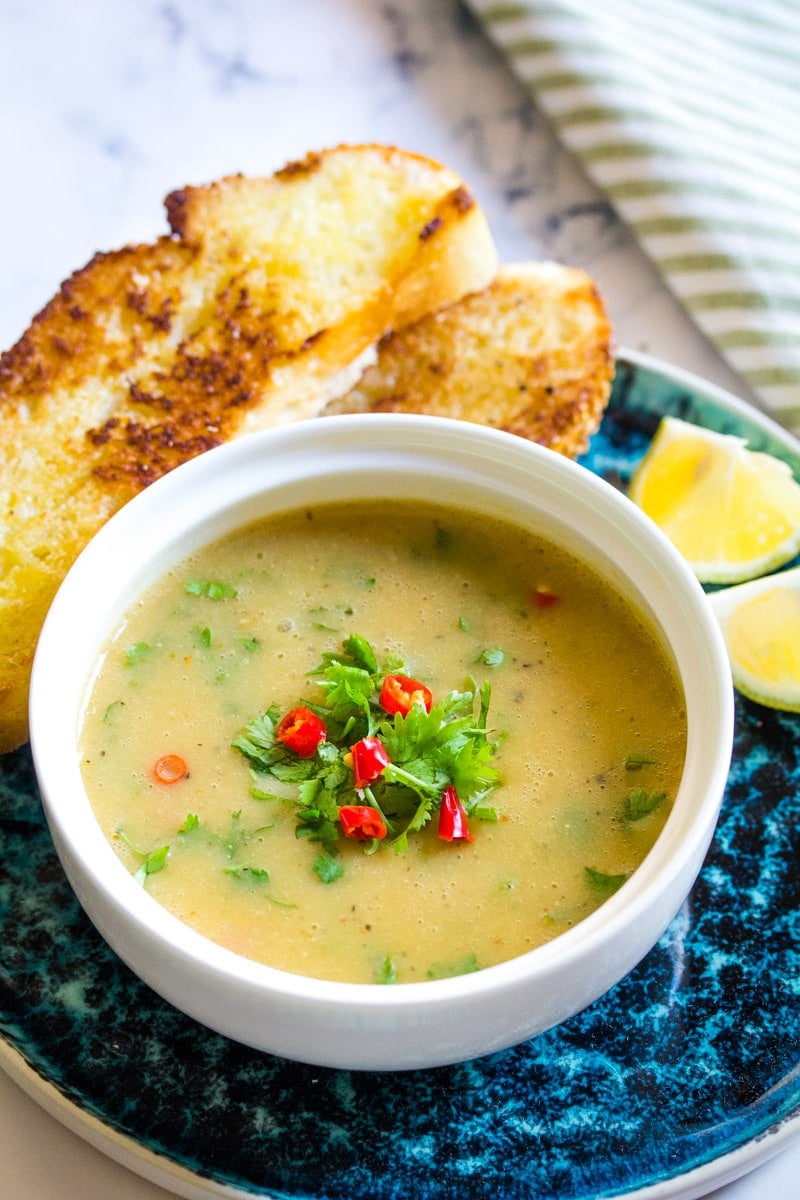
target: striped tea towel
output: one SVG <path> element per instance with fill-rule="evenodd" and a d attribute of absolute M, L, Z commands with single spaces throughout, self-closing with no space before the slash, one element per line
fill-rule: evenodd
<path fill-rule="evenodd" d="M 800 434 L 800 0 L 664 0 L 648 5 L 636 0 L 524 0 L 514 3 L 471 0 L 472 6 L 569 147 L 605 192 L 700 326 L 750 385 L 776 419 Z"/>

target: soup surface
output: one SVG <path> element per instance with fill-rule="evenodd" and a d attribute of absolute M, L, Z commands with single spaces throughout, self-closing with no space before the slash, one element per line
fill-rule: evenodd
<path fill-rule="evenodd" d="M 592 912 L 640 864 L 664 824 L 681 778 L 687 736 L 684 703 L 677 676 L 653 631 L 623 597 L 572 555 L 516 526 L 436 505 L 387 503 L 326 505 L 269 519 L 229 535 L 174 568 L 136 603 L 108 646 L 88 696 L 80 745 L 85 783 L 101 826 L 121 859 L 154 897 L 184 922 L 235 952 L 299 974 L 356 982 L 412 982 L 478 969 L 514 957 L 554 937 Z M 379 679 L 385 665 L 427 685 L 436 704 L 453 692 L 475 691 L 473 727 L 491 687 L 483 746 L 498 777 L 466 817 L 470 839 L 438 837 L 437 809 L 421 829 L 401 838 L 391 812 L 381 841 L 319 840 L 313 798 L 295 781 L 262 773 L 234 743 L 254 718 L 329 701 L 314 670 L 354 635 L 375 652 Z M 378 794 L 378 781 L 370 792 L 349 792 L 355 806 Z M 301 773 L 315 772 L 319 752 L 301 760 Z"/>

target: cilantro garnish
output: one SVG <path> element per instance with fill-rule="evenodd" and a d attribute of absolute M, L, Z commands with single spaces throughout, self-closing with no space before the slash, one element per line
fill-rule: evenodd
<path fill-rule="evenodd" d="M 480 970 L 480 965 L 474 952 L 469 952 L 460 959 L 452 962 L 438 962 L 431 965 L 427 972 L 427 978 L 432 980 L 448 978 L 464 974 L 472 973 Z"/>
<path fill-rule="evenodd" d="M 143 851 L 134 846 L 122 829 L 118 828 L 115 833 L 128 847 L 133 853 L 144 859 L 134 875 L 134 880 L 142 886 L 144 886 L 149 876 L 158 873 L 166 866 L 170 848 L 168 844 L 162 845 L 149 852 Z"/>
<path fill-rule="evenodd" d="M 626 771 L 636 771 L 642 769 L 644 766 L 656 764 L 657 760 L 645 753 L 632 753 L 627 756 L 624 763 Z"/>
<path fill-rule="evenodd" d="M 105 725 L 111 723 L 120 707 L 124 707 L 125 702 L 120 699 L 110 702 L 103 714 L 102 721 Z"/>
<path fill-rule="evenodd" d="M 269 872 L 263 868 L 248 866 L 238 864 L 223 868 L 224 874 L 231 876 L 241 881 L 261 882 L 265 883 L 269 882 Z"/>
<path fill-rule="evenodd" d="M 390 655 L 380 665 L 369 641 L 356 632 L 345 639 L 337 652 L 324 652 L 321 663 L 309 673 L 322 693 L 321 700 L 303 699 L 304 710 L 324 722 L 325 737 L 307 758 L 296 753 L 279 737 L 282 715 L 276 705 L 252 719 L 233 740 L 231 745 L 246 757 L 255 776 L 267 775 L 292 788 L 296 812 L 296 835 L 322 844 L 327 852 L 312 867 L 326 883 L 342 874 L 341 864 L 326 855 L 345 835 L 338 810 L 364 804 L 376 810 L 386 828 L 386 840 L 398 853 L 407 847 L 408 836 L 423 829 L 439 809 L 445 788 L 454 788 L 467 816 L 490 821 L 498 820 L 496 810 L 484 801 L 499 784 L 499 773 L 493 761 L 498 745 L 486 729 L 491 688 L 486 681 L 479 689 L 472 679 L 464 691 L 451 691 L 428 710 L 423 702 L 413 703 L 408 712 L 389 712 L 380 704 L 381 690 L 387 675 L 403 671 L 403 662 Z M 389 763 L 360 787 L 356 786 L 351 748 L 364 739 L 378 739 L 388 756 Z M 367 854 L 376 851 L 379 843 L 370 837 L 363 846 Z M 271 794 L 257 783 L 253 794 L 267 798 Z"/>
<path fill-rule="evenodd" d="M 161 871 L 166 865 L 170 848 L 168 844 L 162 845 L 151 851 L 144 851 L 133 844 L 123 828 L 119 827 L 115 832 L 117 837 L 124 842 L 131 852 L 143 860 L 139 868 L 134 874 L 134 878 L 140 885 L 144 886 L 148 877 Z"/>
<path fill-rule="evenodd" d="M 137 881 L 143 883 L 148 876 L 160 872 L 166 865 L 167 858 L 169 853 L 169 845 L 164 844 L 148 854 L 144 862 L 135 876 Z"/>
<path fill-rule="evenodd" d="M 625 798 L 625 816 L 630 821 L 637 821 L 650 814 L 666 800 L 666 793 L 654 791 L 649 792 L 642 788 L 638 788 L 631 791 Z"/>
<path fill-rule="evenodd" d="M 344 872 L 344 867 L 338 860 L 328 855 L 320 855 L 313 863 L 312 868 L 323 883 L 331 883 L 341 877 Z"/>
<path fill-rule="evenodd" d="M 628 878 L 629 874 L 607 874 L 587 865 L 584 869 L 589 882 L 594 890 L 605 897 L 609 897 L 617 891 Z"/>
<path fill-rule="evenodd" d="M 496 669 L 504 662 L 505 656 L 504 651 L 500 648 L 487 648 L 483 650 L 479 657 L 478 661 L 491 668 Z"/>
<path fill-rule="evenodd" d="M 138 662 L 142 660 L 152 648 L 151 644 L 145 641 L 140 641 L 128 647 L 125 652 L 125 660 L 126 666 L 133 666 Z"/>
<path fill-rule="evenodd" d="M 395 965 L 393 959 L 389 956 L 385 956 L 376 973 L 375 982 L 379 984 L 389 985 L 397 983 L 397 974 Z"/>
<path fill-rule="evenodd" d="M 435 549 L 440 552 L 445 552 L 451 549 L 455 540 L 454 536 L 449 530 L 437 525 L 434 536 L 434 541 Z"/>
<path fill-rule="evenodd" d="M 187 594 L 199 597 L 206 597 L 212 600 L 217 600 L 229 598 L 235 598 L 238 594 L 236 587 L 226 582 L 214 580 L 188 580 L 184 586 Z"/>

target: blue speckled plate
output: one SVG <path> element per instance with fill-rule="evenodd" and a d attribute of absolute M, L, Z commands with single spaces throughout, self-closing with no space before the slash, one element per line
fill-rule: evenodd
<path fill-rule="evenodd" d="M 43 820 L 27 749 L 0 760 L 0 1061 L 48 1110 L 112 1156 L 183 1196 L 273 1197 L 277 1200 L 424 1200 L 496 1196 L 504 1200 L 599 1200 L 614 1197 L 695 1197 L 751 1168 L 800 1131 L 800 716 L 776 714 L 738 700 L 735 753 L 718 832 L 693 893 L 656 948 L 632 974 L 584 1013 L 521 1047 L 464 1065 L 397 1075 L 322 1070 L 254 1053 L 207 1031 L 165 1004 L 127 970 L 93 931 L 65 881 Z M 667 412 L 750 438 L 753 444 L 787 458 L 800 475 L 800 445 L 748 408 L 695 379 L 633 355 L 620 357 L 612 404 L 584 462 L 607 477 L 624 481 L 643 452 L 660 415 Z"/>

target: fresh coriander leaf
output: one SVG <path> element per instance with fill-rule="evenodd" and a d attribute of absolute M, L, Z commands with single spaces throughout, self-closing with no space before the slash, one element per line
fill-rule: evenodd
<path fill-rule="evenodd" d="M 337 881 L 344 873 L 344 866 L 337 860 L 327 855 L 321 855 L 312 863 L 312 868 L 323 883 L 327 884 Z"/>
<path fill-rule="evenodd" d="M 226 836 L 214 835 L 213 839 L 220 847 L 230 860 L 234 861 L 251 839 L 272 826 L 262 826 L 252 829 L 246 828 L 242 823 L 242 816 L 241 809 L 231 813 L 230 827 Z"/>
<path fill-rule="evenodd" d="M 657 760 L 644 753 L 632 753 L 627 756 L 624 763 L 626 771 L 636 771 L 647 765 L 655 765 Z"/>
<path fill-rule="evenodd" d="M 438 797 L 447 785 L 447 775 L 442 771 L 436 769 L 435 765 L 424 758 L 410 761 L 405 767 L 391 761 L 383 771 L 383 779 L 387 782 L 400 784 L 411 790 L 429 806 Z"/>
<path fill-rule="evenodd" d="M 479 694 L 480 702 L 480 710 L 477 723 L 479 728 L 485 731 L 487 725 L 488 713 L 491 697 L 491 685 L 487 680 L 481 686 Z"/>
<path fill-rule="evenodd" d="M 505 652 L 500 648 L 486 648 L 480 654 L 478 661 L 493 669 L 497 669 L 504 662 L 505 656 Z"/>
<path fill-rule="evenodd" d="M 163 845 L 147 855 L 144 862 L 134 876 L 135 880 L 143 885 L 148 877 L 161 871 L 166 865 L 167 859 L 169 852 L 169 845 Z"/>
<path fill-rule="evenodd" d="M 297 802 L 305 807 L 300 807 L 296 814 L 298 824 L 295 831 L 297 837 L 304 837 L 311 841 L 315 841 L 332 843 L 338 839 L 339 829 L 337 824 L 338 808 L 334 792 L 324 787 L 324 782 L 319 779 L 314 779 L 302 784 L 298 790 Z"/>
<path fill-rule="evenodd" d="M 281 796 L 275 793 L 267 792 L 253 784 L 249 790 L 249 794 L 253 799 L 264 802 L 273 801 L 281 801 L 285 803 L 288 797 Z"/>
<path fill-rule="evenodd" d="M 178 831 L 179 834 L 186 834 L 194 831 L 198 829 L 200 824 L 198 814 L 188 813 L 182 825 Z"/>
<path fill-rule="evenodd" d="M 146 857 L 146 853 L 134 846 L 123 827 L 120 826 L 115 829 L 115 836 L 119 838 L 132 852 L 140 857 Z"/>
<path fill-rule="evenodd" d="M 125 652 L 125 662 L 126 666 L 133 666 L 144 658 L 152 648 L 152 644 L 145 641 L 140 641 L 128 647 Z"/>
<path fill-rule="evenodd" d="M 435 531 L 434 540 L 435 547 L 438 552 L 446 552 L 452 548 L 455 539 L 452 533 L 441 526 L 437 526 Z"/>
<path fill-rule="evenodd" d="M 124 707 L 124 701 L 120 699 L 111 702 L 106 708 L 101 721 L 105 724 L 111 723 L 115 716 L 119 707 Z"/>
<path fill-rule="evenodd" d="M 362 706 L 370 697 L 375 688 L 371 673 L 362 667 L 332 658 L 326 665 L 319 680 L 320 685 L 326 693 L 326 702 L 331 707 L 338 705 L 351 706 Z"/>
<path fill-rule="evenodd" d="M 354 633 L 349 636 L 343 644 L 345 652 L 352 659 L 356 666 L 373 674 L 378 671 L 378 663 L 373 649 L 369 642 L 361 635 Z"/>
<path fill-rule="evenodd" d="M 459 630 L 464 631 L 470 631 L 470 624 L 466 618 L 462 616 L 458 618 L 457 626 Z"/>
<path fill-rule="evenodd" d="M 239 880 L 247 882 L 268 883 L 270 878 L 269 873 L 266 869 L 241 865 L 235 865 L 223 868 L 223 873 Z"/>
<path fill-rule="evenodd" d="M 437 962 L 432 964 L 427 972 L 427 978 L 433 980 L 442 979 L 475 972 L 481 969 L 475 953 L 470 951 L 460 959 L 449 962 Z"/>
<path fill-rule="evenodd" d="M 318 683 L 325 692 L 326 720 L 329 738 L 338 742 L 347 738 L 348 745 L 372 731 L 370 701 L 376 689 L 372 674 L 363 668 L 335 659 L 329 659 L 318 678 Z"/>
<path fill-rule="evenodd" d="M 611 896 L 625 883 L 629 876 L 627 873 L 621 874 L 607 874 L 587 865 L 584 869 L 589 882 L 594 890 L 606 897 Z"/>
<path fill-rule="evenodd" d="M 495 751 L 494 745 L 486 740 L 470 737 L 447 761 L 448 771 L 458 794 L 471 814 L 474 804 L 496 786 L 499 780 L 499 772 L 492 762 Z"/>
<path fill-rule="evenodd" d="M 234 738 L 231 743 L 232 747 L 239 750 L 253 765 L 265 772 L 271 771 L 275 764 L 284 761 L 287 757 L 285 750 L 276 739 L 276 728 L 280 715 L 277 706 L 271 706 L 268 710 L 250 721 L 243 731 Z"/>
<path fill-rule="evenodd" d="M 205 627 L 199 631 L 199 640 L 202 647 L 207 649 L 211 647 L 212 641 L 211 631 L 209 627 Z"/>
<path fill-rule="evenodd" d="M 310 841 L 325 843 L 333 843 L 338 839 L 340 830 L 338 826 L 324 817 L 316 810 L 302 810 L 297 814 L 298 822 L 295 831 L 296 838 L 306 838 Z"/>
<path fill-rule="evenodd" d="M 385 956 L 376 973 L 375 982 L 379 984 L 388 985 L 397 983 L 397 974 L 394 962 L 390 956 Z"/>
<path fill-rule="evenodd" d="M 215 580 L 188 580 L 184 586 L 187 594 L 199 597 L 206 597 L 212 600 L 217 600 L 229 598 L 235 598 L 238 594 L 236 587 L 226 582 Z"/>
<path fill-rule="evenodd" d="M 382 674 L 401 673 L 405 672 L 406 665 L 404 659 L 400 656 L 389 652 L 386 656 L 383 662 L 382 669 Z"/>
<path fill-rule="evenodd" d="M 301 782 L 297 790 L 297 803 L 301 805 L 304 810 L 310 811 L 315 809 L 316 799 L 322 784 L 321 780 L 316 776 L 312 778 Z"/>
<path fill-rule="evenodd" d="M 298 783 L 311 777 L 317 768 L 313 759 L 299 759 L 292 761 L 287 756 L 271 763 L 268 769 L 277 780 L 289 784 Z"/>
<path fill-rule="evenodd" d="M 397 836 L 393 838 L 391 844 L 395 853 L 402 853 L 408 848 L 408 835 L 421 830 L 429 821 L 433 812 L 434 798 L 430 796 L 421 800 L 401 831 Z"/>
<path fill-rule="evenodd" d="M 255 636 L 249 636 L 239 639 L 242 646 L 250 653 L 255 652 L 261 645 L 260 640 Z"/>
<path fill-rule="evenodd" d="M 477 819 L 489 823 L 497 823 L 499 819 L 499 815 L 496 808 L 492 806 L 486 806 L 478 805 L 471 809 L 469 815 L 473 816 Z"/>
<path fill-rule="evenodd" d="M 650 792 L 640 788 L 631 791 L 625 798 L 625 815 L 628 821 L 635 822 L 650 814 L 666 800 L 666 792 Z"/>

